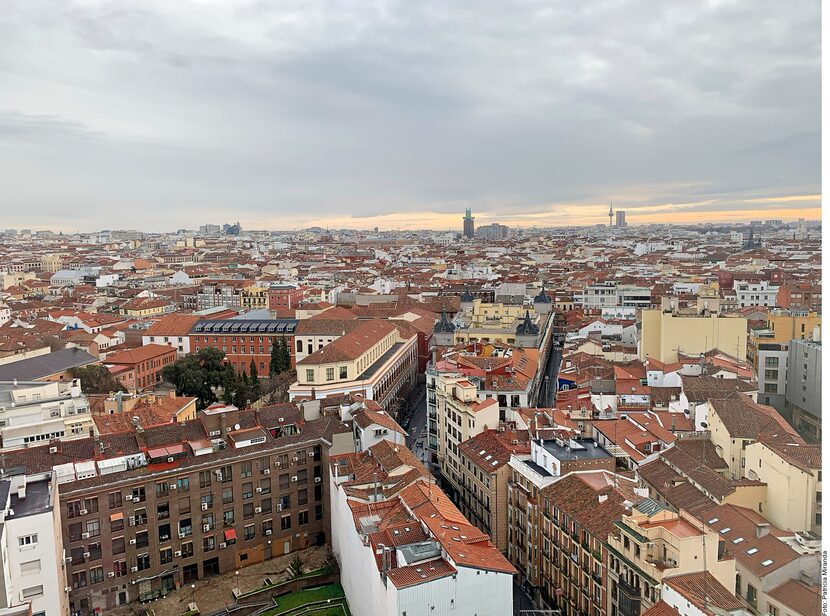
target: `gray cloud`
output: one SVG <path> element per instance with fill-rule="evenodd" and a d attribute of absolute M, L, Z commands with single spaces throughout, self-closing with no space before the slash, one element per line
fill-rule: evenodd
<path fill-rule="evenodd" d="M 8 2 L 0 28 L 0 216 L 0 226 L 102 227 L 131 226 L 162 230 L 234 218 L 276 228 L 281 221 L 354 215 L 362 220 L 386 213 L 457 212 L 469 203 L 484 218 L 552 211 L 560 204 L 614 202 L 642 213 L 660 204 L 696 201 L 702 195 L 717 195 L 717 212 L 749 198 L 820 193 L 820 3 L 783 3 L 770 0 L 541 2 L 310 2 L 69 2 L 59 10 L 44 0 Z"/>

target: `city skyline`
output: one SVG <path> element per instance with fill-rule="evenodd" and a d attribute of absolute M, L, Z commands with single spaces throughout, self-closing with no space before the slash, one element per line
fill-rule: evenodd
<path fill-rule="evenodd" d="M 0 34 L 3 46 L 0 80 L 5 95 L 0 117 L 0 170 L 5 192 L 0 205 L 6 226 L 62 229 L 115 227 L 127 217 L 142 218 L 142 227 L 188 227 L 193 219 L 238 219 L 247 228 L 357 227 L 457 227 L 457 212 L 471 206 L 482 225 L 494 222 L 515 226 L 602 223 L 609 199 L 626 211 L 628 223 L 748 220 L 769 217 L 792 219 L 820 217 L 820 17 L 818 4 L 718 3 L 691 6 L 643 1 L 623 6 L 600 2 L 578 7 L 399 5 L 375 7 L 270 7 L 255 3 L 148 3 L 126 10 L 96 1 L 61 8 L 35 1 L 11 3 Z"/>

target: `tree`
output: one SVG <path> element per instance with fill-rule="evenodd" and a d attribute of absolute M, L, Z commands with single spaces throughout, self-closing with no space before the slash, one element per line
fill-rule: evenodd
<path fill-rule="evenodd" d="M 280 338 L 279 357 L 278 367 L 280 368 L 279 372 L 284 372 L 291 369 L 290 351 L 287 342 L 285 338 Z"/>
<path fill-rule="evenodd" d="M 250 377 L 250 384 L 252 391 L 254 399 L 259 399 L 261 392 L 261 385 L 259 380 L 257 368 L 254 360 L 252 359 L 250 363 L 249 369 Z"/>
<path fill-rule="evenodd" d="M 177 395 L 197 397 L 197 408 L 205 408 L 217 400 L 215 389 L 224 386 L 228 372 L 233 372 L 233 368 L 224 362 L 225 354 L 217 349 L 207 347 L 202 349 L 197 353 L 187 355 L 162 369 L 162 377 L 176 387 Z"/>
<path fill-rule="evenodd" d="M 82 392 L 86 394 L 108 394 L 119 391 L 126 392 L 126 388 L 117 380 L 109 370 L 100 365 L 91 364 L 83 367 L 73 368 L 70 372 L 72 378 L 80 379 Z"/>
<path fill-rule="evenodd" d="M 281 338 L 277 338 L 272 343 L 269 370 L 269 377 L 272 378 L 280 373 L 280 344 L 283 339 Z"/>

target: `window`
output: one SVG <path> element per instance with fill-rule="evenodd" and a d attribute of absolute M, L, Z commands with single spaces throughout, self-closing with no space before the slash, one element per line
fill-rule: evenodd
<path fill-rule="evenodd" d="M 309 523 L 309 515 L 307 510 L 303 510 L 305 511 L 300 511 L 298 517 L 298 524 L 301 526 Z"/>
<path fill-rule="evenodd" d="M 104 576 L 103 567 L 99 566 L 89 570 L 89 585 L 100 583 L 104 581 Z"/>
<path fill-rule="evenodd" d="M 155 487 L 156 497 L 166 497 L 169 491 L 169 487 L 167 482 L 158 482 Z"/>
<path fill-rule="evenodd" d="M 136 559 L 138 570 L 142 571 L 150 568 L 151 564 L 149 554 L 141 554 L 143 555 L 138 555 Z"/>
<path fill-rule="evenodd" d="M 326 380 L 329 381 L 333 381 L 334 379 L 334 375 L 335 371 L 333 367 L 328 367 L 330 368 L 326 368 Z"/>
<path fill-rule="evenodd" d="M 348 371 L 346 366 L 343 366 L 339 367 L 339 378 L 342 379 L 346 379 L 348 378 L 347 373 L 348 375 Z"/>
<path fill-rule="evenodd" d="M 243 500 L 247 500 L 253 497 L 253 482 L 247 482 L 242 485 L 242 496 Z"/>
<path fill-rule="evenodd" d="M 291 529 L 291 520 L 290 515 L 286 516 L 281 517 L 281 530 L 287 530 Z"/>
<path fill-rule="evenodd" d="M 252 464 L 249 460 L 248 462 L 241 462 L 241 476 L 243 479 L 246 478 L 251 477 L 252 473 Z"/>
<path fill-rule="evenodd" d="M 318 503 L 315 507 L 315 520 L 322 520 L 323 516 L 323 505 Z"/>
<path fill-rule="evenodd" d="M 189 477 L 181 477 L 176 480 L 179 492 L 187 492 L 190 488 Z"/>
<path fill-rule="evenodd" d="M 223 516 L 224 526 L 233 526 L 235 519 L 235 514 L 233 509 L 229 509 L 224 511 Z"/>
<path fill-rule="evenodd" d="M 215 537 L 211 536 L 212 537 L 205 537 L 203 540 L 203 552 L 207 552 L 215 550 L 216 545 L 215 542 Z"/>
<path fill-rule="evenodd" d="M 22 575 L 35 574 L 40 574 L 41 570 L 41 562 L 38 558 L 37 560 L 28 561 L 20 563 L 20 570 Z"/>
<path fill-rule="evenodd" d="M 25 588 L 22 591 L 23 598 L 26 599 L 37 597 L 43 595 L 43 586 L 41 585 Z"/>
<path fill-rule="evenodd" d="M 302 489 L 298 491 L 297 497 L 297 501 L 298 505 L 304 505 L 308 503 L 308 493 L 307 489 Z"/>
<path fill-rule="evenodd" d="M 306 369 L 306 381 L 310 382 L 314 382 L 314 370 L 312 369 Z"/>
<path fill-rule="evenodd" d="M 244 526 L 244 540 L 248 541 L 254 539 L 256 534 L 254 525 Z"/>
<path fill-rule="evenodd" d="M 200 488 L 205 488 L 211 486 L 211 471 L 200 471 L 199 474 Z"/>
<path fill-rule="evenodd" d="M 18 538 L 19 547 L 24 547 L 33 546 L 37 545 L 38 541 L 38 534 L 28 534 L 30 535 L 25 535 Z"/>
<path fill-rule="evenodd" d="M 746 601 L 753 607 L 757 607 L 757 592 L 754 586 L 747 584 Z"/>
<path fill-rule="evenodd" d="M 233 502 L 233 488 L 225 488 L 222 493 L 222 500 L 223 504 L 228 504 Z"/>
<path fill-rule="evenodd" d="M 125 546 L 126 542 L 124 537 L 116 537 L 118 538 L 113 538 L 111 543 L 111 547 L 113 554 L 123 554 L 125 551 Z"/>
<path fill-rule="evenodd" d="M 253 503 L 245 503 L 243 506 L 243 519 L 249 519 L 254 517 L 254 507 Z"/>
<path fill-rule="evenodd" d="M 172 548 L 165 548 L 160 550 L 160 564 L 167 564 L 173 561 L 173 552 Z"/>
<path fill-rule="evenodd" d="M 777 357 L 766 357 L 765 360 L 765 366 L 775 368 L 779 366 L 779 358 Z"/>
<path fill-rule="evenodd" d="M 72 574 L 72 588 L 77 589 L 85 587 L 87 584 L 86 571 L 80 571 Z"/>
<path fill-rule="evenodd" d="M 229 465 L 222 467 L 221 472 L 221 483 L 228 483 L 232 482 L 233 478 L 233 474 L 232 467 Z"/>
<path fill-rule="evenodd" d="M 269 494 L 271 491 L 271 483 L 269 479 L 262 479 L 260 482 L 260 486 L 259 486 L 261 494 Z"/>
<path fill-rule="evenodd" d="M 117 509 L 122 507 L 122 496 L 121 492 L 113 492 L 108 495 L 108 499 L 109 509 Z"/>

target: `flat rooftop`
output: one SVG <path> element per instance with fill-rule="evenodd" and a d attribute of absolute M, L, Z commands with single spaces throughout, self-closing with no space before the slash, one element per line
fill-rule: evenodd
<path fill-rule="evenodd" d="M 560 461 L 575 461 L 612 458 L 611 454 L 604 450 L 592 440 L 585 440 L 566 442 L 562 442 L 553 439 L 542 441 L 542 445 L 546 451 Z M 572 446 L 575 442 L 576 446 Z"/>
<path fill-rule="evenodd" d="M 48 480 L 41 480 L 26 483 L 26 495 L 24 499 L 20 499 L 16 491 L 12 491 L 10 502 L 10 506 L 14 513 L 14 519 L 18 519 L 22 517 L 44 513 L 51 510 Z"/>

